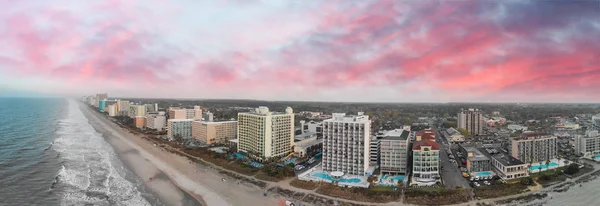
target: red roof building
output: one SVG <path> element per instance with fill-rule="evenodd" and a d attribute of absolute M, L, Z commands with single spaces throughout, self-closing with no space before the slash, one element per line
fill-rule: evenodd
<path fill-rule="evenodd" d="M 420 140 L 422 141 L 418 141 L 414 142 L 412 150 L 422 150 L 423 147 L 430 147 L 432 151 L 433 150 L 439 150 L 439 144 L 434 141 L 424 140 Z"/>

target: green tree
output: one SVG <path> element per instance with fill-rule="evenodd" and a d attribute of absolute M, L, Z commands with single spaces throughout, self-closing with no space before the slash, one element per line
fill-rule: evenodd
<path fill-rule="evenodd" d="M 468 135 L 468 133 L 467 129 L 463 128 L 458 128 L 457 131 L 459 131 L 462 135 L 466 135 L 464 136 Z"/>
<path fill-rule="evenodd" d="M 575 174 L 579 172 L 579 166 L 577 164 L 573 163 L 568 166 L 564 172 L 566 174 L 571 175 Z"/>
<path fill-rule="evenodd" d="M 451 116 L 447 113 L 446 113 L 444 114 L 443 115 L 444 118 L 448 118 Z"/>

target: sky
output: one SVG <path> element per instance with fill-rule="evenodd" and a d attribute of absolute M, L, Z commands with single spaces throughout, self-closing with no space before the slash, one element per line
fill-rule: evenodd
<path fill-rule="evenodd" d="M 491 0 L 464 1 L 354 0 L 306 0 L 300 1 L 278 0 L 34 0 L 25 1 L 0 0 L 0 82 L 0 93 L 30 93 L 52 95 L 81 95 L 103 93 L 119 97 L 284 100 L 299 101 L 400 102 L 600 102 L 600 0 L 549 1 Z"/>

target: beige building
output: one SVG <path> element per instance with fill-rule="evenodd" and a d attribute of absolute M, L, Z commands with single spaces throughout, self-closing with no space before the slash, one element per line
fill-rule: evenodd
<path fill-rule="evenodd" d="M 262 159 L 285 156 L 292 152 L 292 145 L 294 141 L 294 114 L 292 108 L 288 107 L 284 113 L 272 112 L 271 113 L 267 107 L 260 107 L 255 109 L 255 111 L 243 113 L 238 113 L 238 137 L 239 141 L 238 146 L 238 151 L 247 153 L 251 156 Z"/>
<path fill-rule="evenodd" d="M 145 105 L 130 105 L 129 108 L 129 117 L 134 118 L 138 116 L 146 116 L 146 109 Z"/>
<path fill-rule="evenodd" d="M 236 139 L 237 131 L 237 121 L 208 122 L 202 121 L 194 121 L 192 125 L 192 138 L 198 139 L 202 142 L 208 144 L 226 144 L 229 140 Z"/>
<path fill-rule="evenodd" d="M 136 116 L 134 119 L 134 124 L 137 128 L 141 128 L 145 127 L 145 123 L 146 119 L 145 116 Z"/>
<path fill-rule="evenodd" d="M 169 108 L 168 113 L 169 119 L 186 119 L 187 111 L 186 109 L 174 108 Z"/>
<path fill-rule="evenodd" d="M 117 108 L 118 108 L 116 104 L 111 104 L 113 105 L 109 105 L 107 108 L 107 111 L 109 116 L 113 117 L 118 115 Z"/>
<path fill-rule="evenodd" d="M 483 129 L 485 125 L 484 121 L 483 114 L 480 110 L 476 109 L 470 109 L 466 110 L 461 110 L 457 115 L 457 127 L 466 129 L 469 135 L 479 135 L 483 134 Z"/>

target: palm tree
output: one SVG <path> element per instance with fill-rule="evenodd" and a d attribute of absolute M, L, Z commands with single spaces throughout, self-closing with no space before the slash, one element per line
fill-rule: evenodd
<path fill-rule="evenodd" d="M 542 169 L 541 165 L 542 167 L 542 162 L 539 162 L 539 167 L 538 168 L 540 174 Z"/>

